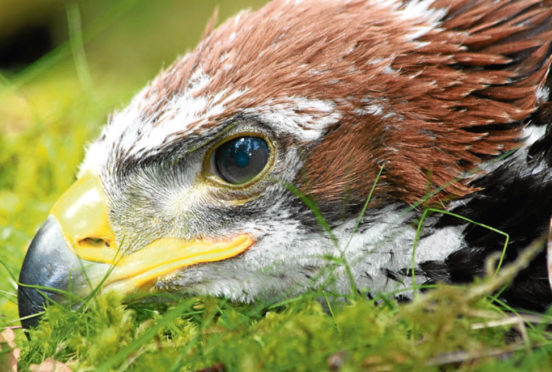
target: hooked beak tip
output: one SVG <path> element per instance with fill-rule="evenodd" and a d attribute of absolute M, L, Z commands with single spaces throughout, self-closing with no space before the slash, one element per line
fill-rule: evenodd
<path fill-rule="evenodd" d="M 60 225 L 51 215 L 41 227 L 31 242 L 23 263 L 19 277 L 18 300 L 19 313 L 23 327 L 28 328 L 35 327 L 39 321 L 40 316 L 32 316 L 43 311 L 46 303 L 51 300 L 56 301 L 60 300 L 62 296 L 59 292 L 46 289 L 49 288 L 63 290 L 68 290 L 68 273 L 79 266 L 78 258 L 73 255 L 66 243 Z"/>

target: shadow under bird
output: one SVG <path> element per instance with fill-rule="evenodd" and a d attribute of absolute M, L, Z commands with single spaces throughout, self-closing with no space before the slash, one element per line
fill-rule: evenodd
<path fill-rule="evenodd" d="M 34 326 L 47 301 L 63 301 L 68 291 L 83 299 L 96 287 L 126 294 L 142 291 L 165 291 L 222 296 L 234 301 L 284 298 L 325 284 L 327 290 L 348 293 L 352 279 L 357 288 L 377 293 L 405 290 L 407 298 L 414 274 L 417 284 L 437 282 L 463 283 L 485 274 L 486 258 L 504 250 L 505 234 L 509 236 L 504 262 L 513 261 L 524 248 L 548 231 L 552 208 L 550 65 L 552 60 L 552 1 L 424 0 L 283 1 L 274 1 L 253 12 L 242 12 L 215 29 L 209 27 L 199 46 L 162 72 L 123 109 L 113 114 L 98 139 L 89 146 L 75 182 L 56 203 L 31 244 L 22 267 L 18 297 L 20 314 L 26 327 Z M 545 246 L 500 297 L 510 305 L 544 311 L 552 301 Z M 438 207 L 423 223 L 411 266 L 417 224 L 425 205 Z M 350 270 L 332 264 L 331 257 L 345 259 Z M 331 233 L 319 227 L 320 214 L 327 222 Z"/>

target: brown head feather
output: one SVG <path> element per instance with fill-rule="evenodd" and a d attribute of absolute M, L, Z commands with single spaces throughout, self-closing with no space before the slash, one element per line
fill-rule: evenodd
<path fill-rule="evenodd" d="M 548 1 L 499 1 L 437 0 L 419 18 L 405 13 L 406 5 L 392 7 L 392 2 L 358 1 L 274 1 L 255 12 L 242 14 L 209 33 L 194 51 L 178 61 L 153 82 L 142 98 L 142 115 L 153 119 L 154 125 L 162 125 L 168 101 L 189 89 L 193 74 L 199 72 L 209 77 L 209 83 L 193 94 L 198 96 L 222 99 L 239 90 L 243 94 L 225 103 L 224 111 L 209 116 L 208 111 L 192 128 L 197 132 L 264 105 L 291 104 L 294 97 L 332 102 L 341 117 L 322 141 L 309 147 L 304 171 L 297 180 L 301 187 L 322 202 L 341 201 L 346 198 L 361 199 L 367 196 L 380 166 L 384 164 L 385 170 L 378 193 L 412 203 L 436 188 L 445 188 L 435 196 L 434 201 L 466 195 L 473 191 L 465 174 L 488 158 L 520 146 L 521 129 L 538 107 L 537 90 L 544 86 L 551 62 L 552 10 Z M 433 18 L 437 9 L 444 9 L 438 21 Z"/>

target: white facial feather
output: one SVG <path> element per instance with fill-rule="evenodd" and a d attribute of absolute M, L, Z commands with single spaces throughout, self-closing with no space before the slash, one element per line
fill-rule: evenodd
<path fill-rule="evenodd" d="M 435 0 L 412 0 L 405 2 L 398 0 L 373 0 L 374 6 L 382 6 L 392 8 L 397 17 L 406 21 L 412 21 L 416 24 L 406 36 L 406 41 L 414 41 L 429 32 L 438 28 L 442 19 L 446 15 L 447 11 L 446 9 L 432 9 L 431 7 Z"/>
<path fill-rule="evenodd" d="M 404 222 L 413 215 L 392 205 L 384 209 L 380 217 L 360 233 L 352 234 L 356 221 L 352 219 L 333 230 L 337 240 L 337 247 L 327 234 L 321 232 L 305 233 L 299 223 L 295 223 L 277 202 L 267 213 L 271 218 L 261 221 L 253 221 L 242 227 L 252 235 L 263 235 L 262 239 L 240 257 L 219 262 L 191 267 L 184 271 L 174 274 L 157 284 L 160 289 L 175 287 L 182 288 L 185 292 L 218 295 L 241 301 L 251 301 L 258 298 L 274 299 L 283 296 L 296 294 L 317 286 L 329 277 L 335 280 L 329 289 L 347 294 L 351 288 L 344 265 L 333 265 L 334 261 L 328 257 L 344 258 L 351 270 L 357 287 L 371 290 L 375 293 L 382 293 L 408 288 L 411 278 L 405 275 L 402 282 L 390 279 L 383 273 L 388 270 L 394 273 L 410 268 L 416 228 Z M 417 262 L 432 260 L 442 261 L 452 252 L 460 248 L 463 225 L 440 230 L 437 237 L 430 235 L 420 241 L 416 250 Z M 423 282 L 424 277 L 416 277 L 418 282 Z"/>
<path fill-rule="evenodd" d="M 548 87 L 544 86 L 540 86 L 536 91 L 536 95 L 538 103 L 541 103 L 548 102 L 549 98 L 550 90 Z"/>
<path fill-rule="evenodd" d="M 525 146 L 529 146 L 533 144 L 538 140 L 543 137 L 546 133 L 547 126 L 542 126 L 528 125 L 527 127 L 523 128 L 523 132 L 522 137 L 525 138 L 524 144 Z"/>
<path fill-rule="evenodd" d="M 246 114 L 258 117 L 262 122 L 270 124 L 277 132 L 291 134 L 302 141 L 308 142 L 317 140 L 324 134 L 326 129 L 331 125 L 336 123 L 340 120 L 341 115 L 335 108 L 335 103 L 328 101 L 314 100 L 298 97 L 290 97 L 288 103 L 275 103 L 270 100 L 256 107 L 248 108 L 242 111 Z M 310 112 L 304 114 L 302 111 Z"/>

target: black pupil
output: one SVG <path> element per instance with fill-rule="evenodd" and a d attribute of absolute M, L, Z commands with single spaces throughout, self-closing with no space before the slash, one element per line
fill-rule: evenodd
<path fill-rule="evenodd" d="M 220 147 L 215 150 L 215 165 L 220 177 L 227 182 L 233 184 L 241 184 L 250 180 L 263 170 L 269 159 L 270 152 L 268 145 L 264 139 L 257 137 L 251 137 L 239 137 L 224 143 Z"/>

